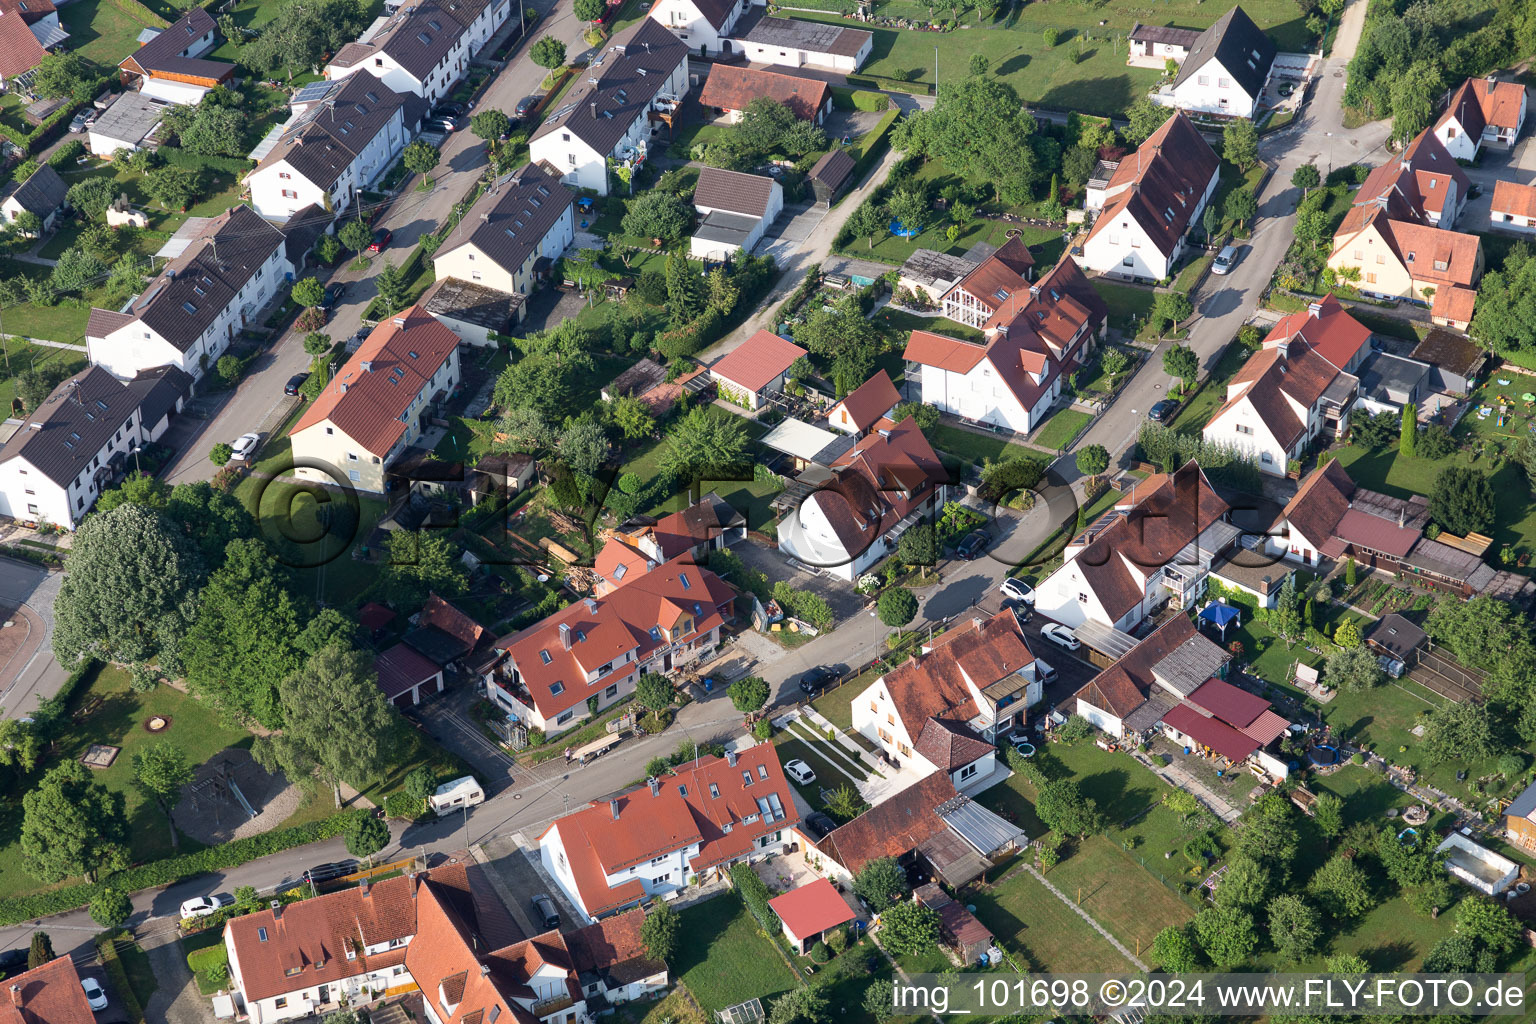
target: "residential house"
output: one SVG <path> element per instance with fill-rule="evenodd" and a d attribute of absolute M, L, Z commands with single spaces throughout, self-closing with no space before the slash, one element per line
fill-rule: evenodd
<path fill-rule="evenodd" d="M 856 914 L 833 883 L 825 878 L 818 878 L 771 899 L 768 904 L 779 920 L 784 933 L 794 951 L 802 955 L 808 955 L 816 944 L 834 931 L 843 928 L 856 918 Z"/>
<path fill-rule="evenodd" d="M 724 64 L 714 64 L 699 94 L 699 105 L 719 112 L 729 124 L 740 121 L 750 103 L 761 96 L 787 107 L 799 119 L 821 124 L 832 109 L 832 98 L 829 84 L 818 78 L 804 77 L 791 73 L 787 69 L 740 67 Z M 685 4 L 690 0 L 663 0 L 658 8 L 668 3 Z M 654 8 L 650 16 L 658 17 Z"/>
<path fill-rule="evenodd" d="M 431 106 L 448 95 L 467 70 L 470 62 L 510 16 L 511 0 L 421 0 L 398 8 L 380 23 L 375 23 L 360 40 L 342 45 L 325 67 L 325 78 L 340 79 L 365 70 L 397 93 L 413 93 Z"/>
<path fill-rule="evenodd" d="M 1084 685 L 1074 696 L 1075 712 L 1115 739 L 1138 742 L 1153 735 L 1164 715 L 1215 677 L 1224 675 L 1230 654 L 1198 631 L 1187 614 L 1176 614 L 1131 648 L 1127 653 Z"/>
<path fill-rule="evenodd" d="M 1436 288 L 1431 304 L 1431 322 L 1438 326 L 1449 327 L 1462 331 L 1468 330 L 1475 311 L 1477 293 L 1474 288 L 1455 283 Z"/>
<path fill-rule="evenodd" d="M 721 397 L 749 410 L 754 410 L 767 401 L 770 395 L 783 392 L 789 369 L 797 359 L 808 355 L 807 350 L 780 336 L 761 328 L 754 335 L 720 358 L 709 368 Z"/>
<path fill-rule="evenodd" d="M 1452 228 L 1465 206 L 1471 187 L 1470 180 L 1436 135 L 1426 129 L 1411 141 L 1396 160 L 1390 160 L 1373 169 L 1361 185 L 1352 201 L 1352 209 L 1339 232 L 1349 231 L 1351 217 L 1359 221 L 1369 210 L 1384 209 L 1394 218 L 1446 229 Z"/>
<path fill-rule="evenodd" d="M 807 174 L 807 178 L 811 184 L 816 204 L 827 209 L 851 182 L 852 175 L 858 165 L 844 148 L 837 147 L 830 150 L 815 163 Z"/>
<path fill-rule="evenodd" d="M 443 692 L 445 685 L 443 668 L 405 643 L 399 643 L 376 655 L 374 665 L 378 687 L 390 703 L 401 709 L 417 706 L 427 697 Z"/>
<path fill-rule="evenodd" d="M 1062 393 L 1063 377 L 1084 365 L 1107 318 L 1107 306 L 1069 254 L 1036 284 L 1018 283 L 1015 291 L 1002 286 L 990 291 L 965 292 L 977 300 L 973 309 L 969 299 L 955 301 L 953 295 L 965 282 L 950 291 L 945 303 L 973 319 L 980 319 L 989 299 L 1000 304 L 984 322 L 984 344 L 914 329 L 904 352 L 907 384 L 918 383 L 923 402 L 958 417 L 1026 434 L 1038 427 Z M 986 263 L 966 279 L 975 283 Z"/>
<path fill-rule="evenodd" d="M 1126 633 L 1168 601 L 1178 608 L 1193 608 L 1206 591 L 1207 578 L 1218 558 L 1235 547 L 1242 531 L 1230 522 L 1230 506 L 1216 494 L 1199 466 L 1191 460 L 1170 476 L 1158 474 L 1142 483 L 1065 547 L 1063 564 L 1036 587 L 1036 611 L 1073 629 L 1091 622 Z"/>
<path fill-rule="evenodd" d="M 852 728 L 876 747 L 886 762 L 924 774 L 943 772 L 959 791 L 973 794 L 1001 780 L 1006 774 L 996 760 L 996 744 L 1022 722 L 1026 709 L 1042 700 L 1045 668 L 1037 663 L 1014 611 L 1006 608 L 987 619 L 974 618 L 959 624 L 923 646 L 918 656 L 883 674 L 852 699 Z"/>
<path fill-rule="evenodd" d="M 1431 329 L 1410 354 L 1411 358 L 1428 364 L 1431 368 L 1429 384 L 1432 389 L 1451 396 L 1465 396 L 1471 391 L 1476 380 L 1488 363 L 1488 353 L 1479 345 L 1462 334 L 1442 329 Z"/>
<path fill-rule="evenodd" d="M 707 566 L 710 552 L 721 551 L 746 536 L 747 522 L 744 516 L 712 490 L 689 507 L 659 518 L 638 515 L 609 533 L 594 562 L 594 593 L 600 597 L 654 569 L 677 559 Z"/>
<path fill-rule="evenodd" d="M 52 0 L 0 0 L 0 91 L 27 92 L 30 88 L 33 72 L 49 51 L 58 52 L 70 34 L 61 27 L 57 9 Z"/>
<path fill-rule="evenodd" d="M 1127 65 L 1163 69 L 1169 59 L 1181 63 L 1187 58 L 1195 44 L 1201 40 L 1202 32 L 1198 30 L 1173 27 L 1144 25 L 1136 23 L 1127 37 L 1128 48 Z"/>
<path fill-rule="evenodd" d="M 671 122 L 689 88 L 688 47 L 658 21 L 648 17 L 615 34 L 557 106 L 536 129 L 529 142 L 532 161 L 549 163 L 573 187 L 590 189 L 603 196 L 609 193 L 609 159 L 626 168 L 635 168 L 647 159 L 653 134 Z"/>
<path fill-rule="evenodd" d="M 1223 763 L 1222 770 L 1229 771 L 1250 764 L 1277 780 L 1287 778 L 1290 769 L 1286 757 L 1268 749 L 1289 730 L 1290 723 L 1274 711 L 1269 701 L 1213 676 L 1187 695 L 1162 715 L 1161 731 L 1174 743 Z"/>
<path fill-rule="evenodd" d="M 412 93 L 397 92 L 366 71 L 338 81 L 321 81 L 305 87 L 293 100 L 289 120 L 274 131 L 256 152 L 266 151 L 245 178 L 255 210 L 265 218 L 283 222 L 306 207 L 317 206 L 334 215 L 351 207 L 359 191 L 373 184 L 384 173 L 411 138 L 425 110 L 425 104 Z"/>
<path fill-rule="evenodd" d="M 1233 7 L 1193 41 L 1172 83 L 1152 95 L 1155 101 L 1185 111 L 1244 118 L 1255 117 L 1272 73 L 1277 50 L 1274 44 L 1240 7 Z"/>
<path fill-rule="evenodd" d="M 939 512 L 947 494 L 948 473 L 910 415 L 898 425 L 889 420 L 878 421 L 873 432 L 835 460 L 810 493 L 794 489 L 786 492 L 790 504 L 778 528 L 779 548 L 788 556 L 850 583 L 892 550 L 907 529 Z"/>
<path fill-rule="evenodd" d="M 4 979 L 6 998 L 0 1000 L 0 1019 L 7 1024 L 93 1024 L 96 1019 L 82 988 L 80 974 L 70 956 L 65 955 L 33 968 L 18 972 Z"/>
<path fill-rule="evenodd" d="M 109 160 L 119 149 L 135 150 L 152 146 L 159 124 L 171 102 L 145 93 L 130 91 L 118 95 L 111 104 L 87 129 L 87 148 L 93 156 Z"/>
<path fill-rule="evenodd" d="M 1504 150 L 1512 149 L 1521 133 L 1527 110 L 1527 91 L 1520 82 L 1498 82 L 1492 75 L 1485 78 L 1469 78 L 1453 91 L 1446 109 L 1434 126 L 1434 134 L 1456 160 L 1475 161 L 1483 145 Z"/>
<path fill-rule="evenodd" d="M 653 995 L 665 989 L 669 978 L 667 964 L 649 955 L 641 935 L 646 912 L 635 908 L 563 934 L 589 1010 L 601 1012 L 603 1004 L 616 1005 Z"/>
<path fill-rule="evenodd" d="M 771 177 L 715 168 L 701 167 L 692 203 L 700 218 L 690 239 L 690 256 L 696 259 L 722 261 L 739 254 L 749 254 L 783 209 L 783 187 Z"/>
<path fill-rule="evenodd" d="M 739 22 L 732 35 L 732 40 L 752 63 L 796 68 L 808 65 L 846 73 L 856 72 L 871 55 L 874 36 L 872 32 L 825 23 L 765 16 L 762 8 L 754 8 Z"/>
<path fill-rule="evenodd" d="M 1262 472 L 1283 477 L 1290 466 L 1318 437 L 1330 441 L 1347 433 L 1349 413 L 1360 390 L 1359 368 L 1371 354 L 1371 330 L 1352 318 L 1332 293 L 1281 320 L 1227 385 L 1225 401 L 1202 430 L 1206 440 L 1229 445 L 1255 456 Z"/>
<path fill-rule="evenodd" d="M 23 182 L 16 186 L 0 204 L 0 213 L 6 223 L 15 225 L 22 213 L 31 213 L 38 217 L 41 223 L 41 231 L 31 233 L 31 237 L 51 231 L 57 214 L 65 205 L 68 186 L 50 164 L 44 164 Z"/>
<path fill-rule="evenodd" d="M 735 50 L 730 38 L 737 25 L 752 7 L 754 0 L 658 0 L 649 12 L 649 17 L 672 32 L 691 51 L 695 51 L 702 57 L 732 54 Z M 726 65 L 715 65 L 711 72 L 711 77 L 719 70 Z"/>
<path fill-rule="evenodd" d="M 1359 565 L 1406 577 L 1424 586 L 1466 597 L 1485 592 L 1510 600 L 1525 601 L 1530 590 L 1523 575 L 1493 569 L 1458 538 L 1443 534 L 1433 540 L 1424 533 L 1430 519 L 1427 499 L 1418 494 L 1403 500 L 1358 486 L 1336 459 L 1309 474 L 1268 533 L 1267 551 L 1312 567 L 1325 559 L 1353 558 Z"/>
<path fill-rule="evenodd" d="M 548 167 L 532 164 L 496 180 L 469 209 L 432 257 L 437 279 L 454 278 L 505 294 L 527 297 L 574 240 L 575 227 L 575 196 Z"/>
<path fill-rule="evenodd" d="M 352 488 L 382 494 L 387 469 L 427 430 L 429 420 L 461 379 L 457 336 L 419 306 L 414 306 L 377 325 L 293 426 L 290 438 L 299 477 L 329 483 L 345 478 Z"/>
<path fill-rule="evenodd" d="M 1171 276 L 1184 250 L 1188 228 L 1200 222 L 1202 212 L 1216 189 L 1220 171 L 1220 159 L 1186 116 L 1176 110 L 1135 152 L 1120 159 L 1102 188 L 1089 187 L 1085 200 L 1088 211 L 1098 211 L 1083 247 L 1082 261 L 1087 268 L 1107 275 L 1157 282 Z"/>
<path fill-rule="evenodd" d="M 827 415 L 828 426 L 834 431 L 863 437 L 879 420 L 890 418 L 901 398 L 887 371 L 882 368 L 860 386 L 852 391 L 831 408 Z"/>
<path fill-rule="evenodd" d="M 474 663 L 474 668 L 488 667 L 489 658 L 476 657 L 496 643 L 496 636 L 466 613 L 433 592 L 412 620 L 413 627 L 403 638 L 403 643 L 441 668 L 459 667 L 467 661 Z"/>
<path fill-rule="evenodd" d="M 1442 290 L 1463 289 L 1472 293 L 1485 265 L 1480 237 L 1392 217 L 1388 208 L 1356 206 L 1349 211 L 1333 239 L 1334 250 L 1327 263 L 1336 271 L 1359 276 L 1358 288 L 1365 294 L 1380 298 L 1398 298 L 1429 306 Z M 1458 310 L 1464 312 L 1465 300 L 1458 299 L 1455 306 L 1441 307 L 1442 320 Z"/>
<path fill-rule="evenodd" d="M 621 795 L 558 818 L 539 837 L 540 863 L 586 920 L 594 921 L 658 896 L 667 897 L 697 883 L 710 881 L 727 873 L 733 865 L 785 852 L 789 832 L 800 822 L 795 800 L 772 743 L 761 743 L 744 750 L 728 750 L 723 757 L 702 756 Z"/>
<path fill-rule="evenodd" d="M 181 409 L 191 390 L 191 378 L 170 366 L 151 369 L 124 383 L 99 366 L 90 366 L 62 382 L 36 409 L 30 411 L 0 449 L 0 514 L 21 521 L 47 522 L 71 529 L 78 525 L 99 495 L 134 466 L 133 452 L 163 435 L 172 416 Z"/>
<path fill-rule="evenodd" d="M 980 266 L 979 262 L 964 257 L 919 247 L 902 265 L 897 286 L 922 297 L 928 302 L 937 304 Z M 1029 274 L 1027 270 L 1017 275 L 1027 281 Z M 1016 241 L 1011 239 L 1005 247 Z"/>
<path fill-rule="evenodd" d="M 212 14 L 202 7 L 193 7 L 167 28 L 145 42 L 134 53 L 120 61 L 120 79 L 125 86 L 172 103 L 196 105 L 210 88 L 232 83 L 237 67 L 231 63 L 203 58 L 217 43 L 217 27 Z"/>
<path fill-rule="evenodd" d="M 488 698 L 523 724 L 550 737 L 575 727 L 633 691 L 642 673 L 666 673 L 698 661 L 717 648 L 722 627 L 733 619 L 734 592 L 713 573 L 681 557 L 650 570 L 601 596 L 584 599 L 495 645 L 505 655 L 484 675 Z"/>
<path fill-rule="evenodd" d="M 1501 821 L 1507 837 L 1512 844 L 1527 853 L 1536 853 L 1536 782 L 1522 790 L 1504 810 Z"/>
<path fill-rule="evenodd" d="M 940 296 L 939 301 L 946 318 L 978 329 L 996 325 L 1016 294 L 1027 290 L 1034 271 L 1034 261 L 1022 239 L 1015 236 L 985 258 Z"/>
<path fill-rule="evenodd" d="M 1490 217 L 1492 226 L 1498 229 L 1521 233 L 1536 233 L 1536 184 L 1521 184 L 1500 178 L 1495 184 L 1492 197 Z"/>
<path fill-rule="evenodd" d="M 526 313 L 525 296 L 501 291 L 455 277 L 444 277 L 436 280 L 418 300 L 418 304 L 441 323 L 453 331 L 461 343 L 479 348 L 485 348 L 497 345 L 500 339 L 509 337 Z"/>
<path fill-rule="evenodd" d="M 806 848 L 820 854 L 818 870 L 835 879 L 848 881 L 868 862 L 887 856 L 956 888 L 976 880 L 1007 852 L 1027 846 L 1028 840 L 1023 830 L 956 790 L 948 775 L 937 771 L 904 788 L 813 843 L 807 836 Z"/>
<path fill-rule="evenodd" d="M 190 222 L 170 250 L 180 249 L 143 291 L 121 310 L 91 309 L 85 335 L 89 359 L 123 380 L 155 366 L 172 365 L 198 380 L 227 351 L 238 332 L 286 286 L 291 273 L 282 232 L 242 204 L 204 221 Z"/>

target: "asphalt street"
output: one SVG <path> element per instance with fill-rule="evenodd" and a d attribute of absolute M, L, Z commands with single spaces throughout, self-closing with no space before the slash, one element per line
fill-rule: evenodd
<path fill-rule="evenodd" d="M 0 610 L 18 609 L 8 630 L 24 631 L 26 636 L 9 648 L 10 656 L 0 655 L 0 716 L 15 718 L 27 717 L 37 709 L 39 700 L 53 695 L 68 675 L 52 656 L 51 642 L 53 601 L 62 580 L 62 573 L 52 573 L 33 563 L 0 557 Z"/>

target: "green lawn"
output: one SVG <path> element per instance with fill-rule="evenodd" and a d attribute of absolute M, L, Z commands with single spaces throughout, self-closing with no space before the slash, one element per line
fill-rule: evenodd
<path fill-rule="evenodd" d="M 999 883 L 973 897 L 977 917 L 985 924 L 1010 952 L 1024 952 L 1033 971 L 1048 973 L 1127 970 L 1132 967 L 1113 946 L 1031 874 L 1019 867 Z"/>
<path fill-rule="evenodd" d="M 680 910 L 679 947 L 670 960 L 673 976 L 684 984 L 711 1018 L 719 1010 L 753 998 L 774 997 L 797 985 L 797 979 L 738 895 L 731 891 Z"/>
<path fill-rule="evenodd" d="M 1063 408 L 1050 416 L 1032 439 L 1033 443 L 1048 448 L 1059 451 L 1065 448 L 1091 419 L 1092 415 L 1086 412 L 1070 408 Z"/>
<path fill-rule="evenodd" d="M 802 739 L 787 731 L 780 731 L 774 738 L 774 744 L 779 753 L 781 762 L 797 759 L 803 760 L 817 775 L 816 781 L 804 786 L 791 781 L 802 797 L 817 811 L 826 810 L 826 803 L 820 794 L 823 789 L 832 790 L 844 784 L 855 786 L 855 782 L 831 766 Z"/>
<path fill-rule="evenodd" d="M 1126 852 L 1114 839 L 1098 835 L 1081 844 L 1045 875 L 1051 882 L 1074 899 L 1129 949 L 1148 950 L 1157 933 L 1167 926 L 1178 926 L 1193 918 L 1194 908 L 1168 886 L 1179 882 L 1178 870 L 1193 867 L 1188 860 L 1180 856 L 1165 861 L 1159 852 L 1156 865 L 1143 868 L 1144 856 Z M 1163 875 L 1168 885 L 1148 875 L 1149 871 Z"/>
<path fill-rule="evenodd" d="M 103 67 L 111 68 L 138 49 L 137 37 L 144 28 L 163 28 L 167 23 L 135 3 L 116 3 L 111 0 L 78 0 L 58 9 L 61 26 L 70 33 L 69 50 Z"/>
<path fill-rule="evenodd" d="M 1093 283 L 1108 307 L 1108 325 L 1127 335 L 1134 335 L 1141 325 L 1145 324 L 1153 306 L 1155 294 L 1150 288 L 1098 279 Z"/>
<path fill-rule="evenodd" d="M 939 424 L 928 433 L 935 448 L 979 465 L 985 457 L 996 461 L 1005 455 L 1045 459 L 1042 453 L 1004 440 L 1001 436 L 983 434 L 947 424 Z"/>
<path fill-rule="evenodd" d="M 1061 233 L 1053 229 L 1024 225 L 1016 225 L 1000 220 L 977 219 L 959 228 L 952 241 L 949 235 L 951 223 L 942 211 L 932 210 L 930 223 L 923 225 L 923 230 L 913 237 L 899 237 L 886 230 L 870 245 L 868 236 L 856 236 L 841 250 L 848 256 L 896 265 L 902 264 L 920 247 L 960 256 L 981 241 L 998 248 L 1008 241 L 1010 231 L 1018 231 L 1038 263 L 1047 267 L 1054 264 L 1063 247 Z"/>
<path fill-rule="evenodd" d="M 15 396 L 13 375 L 32 368 L 62 364 L 72 373 L 82 370 L 86 363 L 86 354 L 80 351 L 33 345 L 15 337 L 0 336 L 0 350 L 3 354 L 4 375 L 0 375 L 0 400 L 5 410 L 10 410 L 12 401 Z M 12 317 L 12 311 L 7 310 L 3 323 L 10 324 Z"/>
<path fill-rule="evenodd" d="M 914 330 L 923 330 L 963 340 L 981 343 L 985 342 L 985 332 L 942 316 L 927 317 L 885 306 L 875 312 L 870 319 L 874 324 L 892 334 L 904 334 Z"/>
<path fill-rule="evenodd" d="M 159 984 L 146 953 L 138 943 L 125 939 L 117 942 L 117 954 L 134 995 L 141 1007 L 145 1005 L 157 989 Z"/>
<path fill-rule="evenodd" d="M 1208 380 L 1204 387 L 1185 404 L 1171 424 L 1172 428 L 1183 433 L 1199 434 L 1216 411 L 1226 400 L 1227 384 L 1252 354 L 1242 345 L 1234 341 L 1228 345 L 1211 370 Z"/>

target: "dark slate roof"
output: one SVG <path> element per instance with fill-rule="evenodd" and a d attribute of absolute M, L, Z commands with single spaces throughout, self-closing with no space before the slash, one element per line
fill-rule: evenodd
<path fill-rule="evenodd" d="M 141 404 L 158 418 L 190 389 L 190 377 L 178 370 L 172 372 L 148 371 L 124 385 L 103 368 L 94 365 L 62 382 L 27 419 L 0 451 L 0 463 L 20 456 L 60 487 L 67 487 L 130 417 L 138 415 Z"/>
<path fill-rule="evenodd" d="M 297 270 L 320 237 L 333 222 L 333 215 L 316 204 L 312 204 L 293 214 L 283 226 L 285 253 L 288 262 Z"/>
<path fill-rule="evenodd" d="M 229 304 L 235 301 L 240 290 L 285 241 L 281 231 L 255 214 L 248 206 L 239 205 L 213 219 L 202 233 L 148 285 L 143 294 L 126 312 L 132 320 L 123 320 L 107 311 L 93 311 L 89 325 L 116 329 L 136 319 L 185 352 Z"/>
<path fill-rule="evenodd" d="M 761 16 L 753 23 L 737 27 L 736 36 L 748 42 L 803 50 L 809 53 L 826 53 L 834 55 L 852 57 L 857 55 L 873 36 L 869 31 L 847 28 L 833 24 L 767 16 Z M 765 9 L 754 7 L 754 13 Z"/>
<path fill-rule="evenodd" d="M 1536 782 L 1522 791 L 1503 812 L 1509 817 L 1529 817 L 1536 809 Z"/>
<path fill-rule="evenodd" d="M 68 187 L 51 166 L 44 164 L 15 190 L 12 196 L 24 209 L 44 218 L 65 202 Z"/>
<path fill-rule="evenodd" d="M 450 277 L 437 280 L 418 301 L 428 312 L 439 318 L 444 317 L 465 323 L 473 324 L 501 334 L 509 333 L 524 302 L 522 295 L 497 291 L 479 284 Z"/>
<path fill-rule="evenodd" d="M 575 201 L 575 193 L 563 185 L 558 178 L 539 165 L 528 165 L 516 173 L 502 177 L 476 201 L 434 256 L 440 258 L 470 243 L 509 274 L 516 272 Z"/>
<path fill-rule="evenodd" d="M 570 131 L 598 153 L 609 154 L 638 117 L 642 117 L 674 71 L 687 60 L 689 46 L 652 18 L 646 18 L 615 36 L 599 59 L 600 67 L 591 67 L 533 135 L 533 141 L 557 131 Z"/>
<path fill-rule="evenodd" d="M 370 73 L 365 71 L 346 76 L 326 99 L 309 107 L 284 131 L 278 142 L 258 166 L 259 170 L 284 160 L 306 179 L 320 188 L 329 189 L 364 148 L 393 120 L 395 113 L 405 105 L 405 96 L 385 86 Z"/>
<path fill-rule="evenodd" d="M 208 33 L 216 31 L 216 25 L 211 15 L 202 7 L 193 7 L 173 24 L 145 43 L 129 57 L 145 72 L 157 72 L 215 79 L 222 79 L 233 75 L 235 68 L 233 64 L 181 55 L 190 45 Z"/>
<path fill-rule="evenodd" d="M 175 366 L 166 365 L 142 370 L 127 385 L 131 393 L 139 396 L 139 406 L 142 419 L 145 423 L 153 425 L 175 409 L 176 400 L 190 394 L 193 383 L 192 377 Z"/>
<path fill-rule="evenodd" d="M 1195 41 L 1173 84 L 1174 89 L 1191 78 L 1211 59 L 1216 59 L 1250 96 L 1258 96 L 1277 53 L 1275 45 L 1241 8 L 1235 6 L 1220 18 Z"/>
<path fill-rule="evenodd" d="M 422 0 L 401 7 L 367 44 L 349 43 L 338 52 L 333 62 L 341 66 L 353 66 L 375 51 L 382 51 L 418 80 L 425 81 L 486 6 L 487 0 Z"/>
<path fill-rule="evenodd" d="M 1426 634 L 1423 629 L 1399 613 L 1391 613 L 1379 620 L 1366 637 L 1370 644 L 1383 650 L 1400 660 L 1404 660 L 1426 642 Z"/>
<path fill-rule="evenodd" d="M 822 157 L 812 168 L 809 174 L 811 179 L 820 181 L 834 192 L 840 190 L 856 166 L 856 162 L 843 148 L 834 148 Z"/>
<path fill-rule="evenodd" d="M 696 208 L 721 210 L 758 219 L 766 218 L 774 193 L 781 187 L 771 177 L 703 166 L 696 186 L 693 201 Z"/>

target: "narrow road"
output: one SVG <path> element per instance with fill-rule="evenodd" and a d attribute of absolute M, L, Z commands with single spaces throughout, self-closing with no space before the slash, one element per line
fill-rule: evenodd
<path fill-rule="evenodd" d="M 15 610 L 12 618 L 15 623 L 5 633 L 18 633 L 19 639 L 6 638 L 7 646 L 0 648 L 0 716 L 14 718 L 30 717 L 37 709 L 39 701 L 55 694 L 68 675 L 53 657 L 51 643 L 53 602 L 63 578 L 63 573 L 52 573 L 34 563 L 0 557 L 0 613 Z"/>
<path fill-rule="evenodd" d="M 373 279 L 387 261 L 402 263 L 424 234 L 432 233 L 452 215 L 454 205 L 482 174 L 486 164 L 485 144 L 468 130 L 467 124 L 444 141 L 430 191 L 416 191 L 409 178 L 378 224 L 394 234 L 388 251 L 361 270 L 350 270 L 350 258 L 341 262 L 329 281 L 347 285 L 346 293 L 323 330 L 335 341 L 350 337 L 362 327 L 362 314 L 377 293 Z M 302 350 L 302 332 L 290 332 L 262 357 L 211 419 L 194 432 L 174 463 L 161 476 L 172 484 L 211 479 L 218 469 L 206 457 L 213 444 L 232 439 L 265 423 L 284 399 L 282 386 L 290 377 L 309 368 L 309 358 Z M 537 93 L 546 71 L 526 56 L 531 40 L 551 35 L 565 42 L 573 59 L 585 50 L 582 34 L 586 24 L 576 19 L 568 4 L 562 6 L 555 0 L 528 0 L 527 8 L 544 13 L 513 58 L 476 102 L 476 110 L 497 109 L 512 113 L 520 100 Z M 493 51 L 500 36 L 485 48 Z"/>

